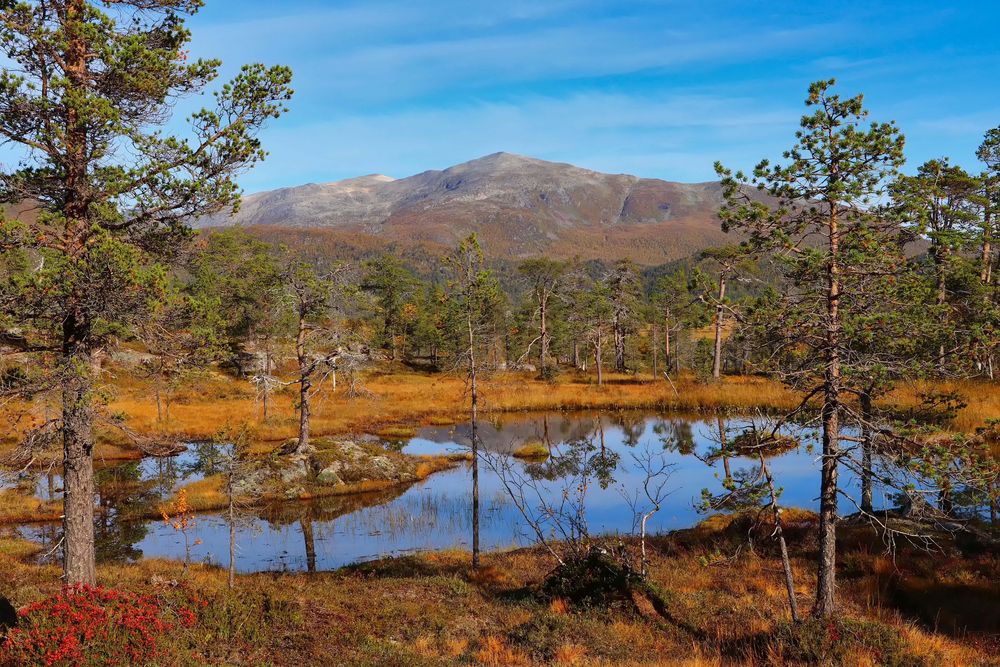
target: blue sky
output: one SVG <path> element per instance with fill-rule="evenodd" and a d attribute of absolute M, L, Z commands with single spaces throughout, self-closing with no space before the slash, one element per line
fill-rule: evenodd
<path fill-rule="evenodd" d="M 716 158 L 734 167 L 749 167 L 761 157 L 776 157 L 790 144 L 809 81 L 836 76 L 842 94 L 864 93 L 874 119 L 897 121 L 907 136 L 909 169 L 929 158 L 945 155 L 974 168 L 974 151 L 986 129 L 1000 124 L 1000 45 L 1000 2 L 855 1 L 825 2 L 744 1 L 454 0 L 327 2 L 307 0 L 206 0 L 206 8 L 191 21 L 194 54 L 223 58 L 227 77 L 244 62 L 282 63 L 294 68 L 296 95 L 289 113 L 265 132 L 270 159 L 241 180 L 247 192 L 379 172 L 399 177 L 503 150 L 609 171 L 685 181 L 711 180 Z"/>
<path fill-rule="evenodd" d="M 290 64 L 297 75 L 291 113 L 268 129 L 265 140 L 272 157 L 242 180 L 247 191 L 375 173 L 399 177 L 504 150 L 603 170 L 686 181 L 711 180 L 713 160 L 744 168 L 763 156 L 776 157 L 791 141 L 809 81 L 836 76 L 842 93 L 864 92 L 874 119 L 896 119 L 907 136 L 909 166 L 944 154 L 973 168 L 974 151 L 986 129 L 1000 124 L 1000 52 L 1000 2 L 698 2 L 577 0 L 478 2 L 472 0 L 331 2 L 303 0 L 210 0 L 192 23 L 195 53 L 223 57 L 228 69 L 247 61 Z"/>

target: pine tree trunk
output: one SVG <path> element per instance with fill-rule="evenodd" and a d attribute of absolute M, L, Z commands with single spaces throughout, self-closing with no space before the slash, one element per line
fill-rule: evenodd
<path fill-rule="evenodd" d="M 824 385 L 824 401 L 822 411 L 822 446 L 823 454 L 821 478 L 818 573 L 814 614 L 818 617 L 832 616 L 836 610 L 836 549 L 839 445 L 840 435 L 840 403 L 841 373 L 840 344 L 841 328 L 839 308 L 840 294 L 840 274 L 839 233 L 836 204 L 831 204 L 829 228 L 829 247 L 830 265 L 828 269 L 827 312 L 825 351 L 826 363 Z"/>
<path fill-rule="evenodd" d="M 309 370 L 305 347 L 306 337 L 306 324 L 304 315 L 300 315 L 296 343 L 296 352 L 299 368 L 299 386 L 300 390 L 299 405 L 299 428 L 297 449 L 299 453 L 306 452 L 310 445 L 310 402 L 311 374 Z"/>
<path fill-rule="evenodd" d="M 620 317 L 616 315 L 614 321 L 614 335 L 615 357 L 615 371 L 623 374 L 626 370 L 625 355 L 625 341 L 624 326 Z"/>
<path fill-rule="evenodd" d="M 549 338 L 547 326 L 547 297 L 543 294 L 539 300 L 540 324 L 540 341 L 539 372 L 544 377 L 546 373 L 546 366 L 549 353 Z"/>
<path fill-rule="evenodd" d="M 157 414 L 157 424 L 161 424 L 163 421 L 163 413 L 161 397 L 161 382 L 159 372 L 154 379 L 154 391 Z"/>
<path fill-rule="evenodd" d="M 264 367 L 265 379 L 262 398 L 263 406 L 263 420 L 266 424 L 268 420 L 269 414 L 269 407 L 270 389 L 269 382 L 271 374 L 271 357 L 269 345 L 265 350 L 265 369 Z"/>
<path fill-rule="evenodd" d="M 93 410 L 92 388 L 94 375 L 92 352 L 85 346 L 89 327 L 71 302 L 63 323 L 62 341 L 63 385 L 62 422 L 64 454 L 64 571 L 66 584 L 96 584 L 94 525 Z M 65 126 L 65 172 L 64 181 L 66 196 L 63 209 L 66 221 L 66 242 L 70 247 L 83 247 L 85 235 L 90 232 L 89 205 L 85 197 L 88 187 L 88 140 L 86 123 L 80 119 L 77 105 L 72 104 L 67 107 Z M 80 27 L 85 18 L 86 4 L 84 0 L 68 0 L 64 6 L 65 50 L 63 57 L 65 72 L 71 89 L 82 91 L 88 88 L 86 35 Z"/>
<path fill-rule="evenodd" d="M 603 386 L 603 371 L 602 348 L 602 344 L 599 339 L 595 347 L 595 363 L 597 371 L 598 386 Z"/>
<path fill-rule="evenodd" d="M 666 307 L 664 317 L 664 367 L 666 372 L 670 374 L 672 358 L 670 326 L 670 309 Z"/>
<path fill-rule="evenodd" d="M 981 254 L 981 273 L 980 277 L 983 285 L 990 285 L 992 278 L 992 251 L 991 208 L 988 204 L 985 209 Z"/>
<path fill-rule="evenodd" d="M 718 302 L 716 306 L 715 321 L 713 368 L 712 374 L 714 379 L 718 380 L 721 375 L 722 343 L 723 310 L 723 301 L 725 297 L 726 287 L 726 278 L 724 272 L 720 277 L 718 298 Z"/>
<path fill-rule="evenodd" d="M 658 358 L 658 352 L 657 329 L 655 324 L 652 324 L 652 376 L 654 380 L 658 377 L 658 370 L 657 366 Z"/>
<path fill-rule="evenodd" d="M 93 407 L 92 403 L 93 361 L 90 353 L 67 341 L 63 356 L 63 440 L 64 450 L 63 473 L 64 497 L 64 571 L 66 583 L 94 585 L 96 581 L 94 523 L 94 504 L 95 492 L 93 458 Z M 67 324 L 69 332 L 63 335 L 73 341 L 72 324 Z"/>
<path fill-rule="evenodd" d="M 944 309 L 947 299 L 947 291 L 946 270 L 945 263 L 946 259 L 943 249 L 938 249 L 934 256 L 937 266 L 937 304 L 941 313 L 940 317 L 945 320 Z M 940 374 L 944 376 L 946 369 L 946 347 L 943 337 L 938 349 L 937 367 Z M 942 326 L 943 331 L 947 328 Z"/>

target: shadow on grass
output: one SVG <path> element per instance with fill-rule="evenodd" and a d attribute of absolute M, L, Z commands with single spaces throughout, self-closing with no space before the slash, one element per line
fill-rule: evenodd
<path fill-rule="evenodd" d="M 371 578 L 399 579 L 410 578 L 422 578 L 440 576 L 456 576 L 466 573 L 470 568 L 469 564 L 456 559 L 431 559 L 425 554 L 391 557 L 376 561 L 372 561 L 345 566 L 340 571 L 350 574 Z"/>
<path fill-rule="evenodd" d="M 938 583 L 898 580 L 890 588 L 890 603 L 903 614 L 918 621 L 928 629 L 955 637 L 962 637 L 972 632 L 1000 633 L 1000 591 L 996 585 L 991 588 L 966 584 Z"/>

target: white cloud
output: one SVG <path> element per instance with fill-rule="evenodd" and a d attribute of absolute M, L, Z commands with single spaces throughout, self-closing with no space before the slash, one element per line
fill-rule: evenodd
<path fill-rule="evenodd" d="M 798 117 L 798 107 L 763 107 L 747 98 L 691 94 L 649 97 L 620 94 L 586 93 L 565 98 L 527 97 L 504 103 L 484 102 L 454 107 L 344 116 L 295 128 L 278 126 L 268 131 L 265 143 L 273 152 L 261 173 L 249 175 L 243 180 L 248 191 L 273 186 L 274 175 L 280 174 L 280 185 L 330 180 L 381 171 L 400 178 L 430 168 L 439 168 L 501 150 L 608 171 L 691 181 L 707 180 L 713 177 L 712 164 L 717 158 L 743 166 L 762 157 L 776 138 L 786 138 Z"/>

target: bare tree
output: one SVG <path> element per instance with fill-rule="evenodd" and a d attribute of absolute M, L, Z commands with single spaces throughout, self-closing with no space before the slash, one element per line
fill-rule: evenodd
<path fill-rule="evenodd" d="M 646 546 L 647 528 L 648 521 L 659 511 L 671 492 L 667 487 L 674 467 L 669 463 L 662 447 L 658 448 L 647 446 L 641 451 L 631 453 L 635 468 L 642 473 L 642 481 L 630 494 L 628 489 L 623 486 L 621 491 L 633 513 L 633 532 L 638 532 L 640 543 L 640 567 L 639 574 L 644 577 L 649 575 L 649 563 Z"/>

